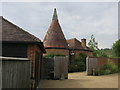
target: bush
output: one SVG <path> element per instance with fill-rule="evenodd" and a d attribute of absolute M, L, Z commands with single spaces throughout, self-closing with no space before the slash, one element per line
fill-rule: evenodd
<path fill-rule="evenodd" d="M 100 73 L 100 75 L 105 75 L 110 74 L 111 71 L 109 70 L 101 70 Z"/>
<path fill-rule="evenodd" d="M 86 56 L 87 58 L 86 54 L 82 53 L 80 53 L 79 57 L 75 59 L 75 61 L 74 62 L 69 64 L 68 71 L 71 72 L 79 72 L 87 70 L 86 69 Z"/>
<path fill-rule="evenodd" d="M 97 67 L 95 70 L 95 73 L 98 75 L 105 75 L 114 73 L 118 72 L 118 66 L 111 62 L 110 62 L 107 64 L 103 65 L 103 66 L 100 71 Z"/>

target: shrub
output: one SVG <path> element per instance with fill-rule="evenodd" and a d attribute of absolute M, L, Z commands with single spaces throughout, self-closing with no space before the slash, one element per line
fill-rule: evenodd
<path fill-rule="evenodd" d="M 110 74 L 111 71 L 109 70 L 100 70 L 100 75 L 105 75 Z"/>
<path fill-rule="evenodd" d="M 114 73 L 118 72 L 118 66 L 111 62 L 110 62 L 107 64 L 103 65 L 103 66 L 100 71 L 97 67 L 95 70 L 95 73 L 98 75 L 105 75 Z"/>
<path fill-rule="evenodd" d="M 75 59 L 75 61 L 74 62 L 69 64 L 68 71 L 71 72 L 79 72 L 87 70 L 86 69 L 86 56 L 87 58 L 86 54 L 82 53 L 80 53 L 79 57 Z"/>
<path fill-rule="evenodd" d="M 95 75 L 99 75 L 99 71 L 100 72 L 98 68 L 95 68 Z"/>

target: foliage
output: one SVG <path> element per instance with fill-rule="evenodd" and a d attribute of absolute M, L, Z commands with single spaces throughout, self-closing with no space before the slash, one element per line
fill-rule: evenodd
<path fill-rule="evenodd" d="M 112 53 L 114 57 L 120 57 L 120 39 L 118 40 L 113 44 L 112 49 Z"/>
<path fill-rule="evenodd" d="M 86 69 L 86 59 L 87 55 L 83 53 L 80 53 L 78 58 L 76 58 L 74 62 L 69 64 L 68 71 L 71 72 L 79 72 L 87 70 Z"/>
<path fill-rule="evenodd" d="M 97 55 L 97 57 L 108 57 L 106 53 L 105 54 L 104 50 L 98 50 Z"/>
<path fill-rule="evenodd" d="M 61 54 L 54 55 L 51 54 L 43 56 L 46 58 L 53 58 L 55 56 L 67 56 L 65 55 L 59 55 Z"/>
<path fill-rule="evenodd" d="M 95 70 L 96 75 L 105 75 L 109 74 L 116 73 L 119 71 L 118 66 L 111 62 L 107 63 L 109 64 L 102 65 L 104 66 L 99 70 L 97 67 Z"/>
<path fill-rule="evenodd" d="M 108 57 L 106 53 L 105 54 L 104 50 L 94 50 L 93 52 L 93 56 L 100 57 Z"/>
<path fill-rule="evenodd" d="M 93 50 L 98 50 L 98 44 L 95 40 L 95 39 L 94 35 L 91 35 L 91 38 L 88 44 L 89 47 Z"/>

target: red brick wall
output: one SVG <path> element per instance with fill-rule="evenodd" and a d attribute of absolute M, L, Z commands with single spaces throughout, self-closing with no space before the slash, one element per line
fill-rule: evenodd
<path fill-rule="evenodd" d="M 33 44 L 29 45 L 28 46 L 28 51 L 27 49 L 28 58 L 32 61 L 31 64 L 31 77 L 34 81 L 35 75 L 35 53 L 36 51 L 40 54 L 42 55 L 43 54 L 39 47 L 37 45 Z M 39 73 L 40 71 L 40 63 L 38 67 Z M 32 88 L 34 88 L 34 83 L 32 83 Z M 43 63 L 43 58 L 42 61 Z"/>
<path fill-rule="evenodd" d="M 92 56 L 92 52 L 84 51 L 80 51 L 76 50 L 75 53 L 75 57 L 78 57 L 80 53 L 84 53 L 88 56 Z"/>
<path fill-rule="evenodd" d="M 69 50 L 65 49 L 46 49 L 46 54 L 43 55 L 64 55 L 69 56 Z"/>
<path fill-rule="evenodd" d="M 112 62 L 117 65 L 118 65 L 118 60 L 120 60 L 120 59 L 112 58 L 110 58 L 98 57 L 89 56 L 89 58 L 97 58 L 97 62 L 98 68 L 100 68 L 101 69 L 103 65 L 107 64 L 108 62 Z"/>
<path fill-rule="evenodd" d="M 29 57 L 32 61 L 32 65 L 31 72 L 32 73 L 31 77 L 34 78 L 35 68 L 35 54 L 36 50 L 39 54 L 43 54 L 42 53 L 38 46 L 36 45 L 28 45 L 28 59 Z"/>

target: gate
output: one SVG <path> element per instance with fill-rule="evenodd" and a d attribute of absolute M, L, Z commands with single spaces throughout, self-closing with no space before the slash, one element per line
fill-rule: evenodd
<path fill-rule="evenodd" d="M 55 57 L 50 59 L 46 58 L 44 58 L 44 74 L 43 75 L 44 79 L 67 79 L 68 77 L 68 57 L 62 56 L 55 56 Z"/>
<path fill-rule="evenodd" d="M 91 58 L 87 57 L 86 60 L 86 67 L 87 75 L 92 75 L 93 73 L 93 69 L 97 68 L 97 58 Z"/>
<path fill-rule="evenodd" d="M 67 79 L 68 77 L 68 57 L 56 56 L 54 58 L 54 78 L 57 79 Z"/>

